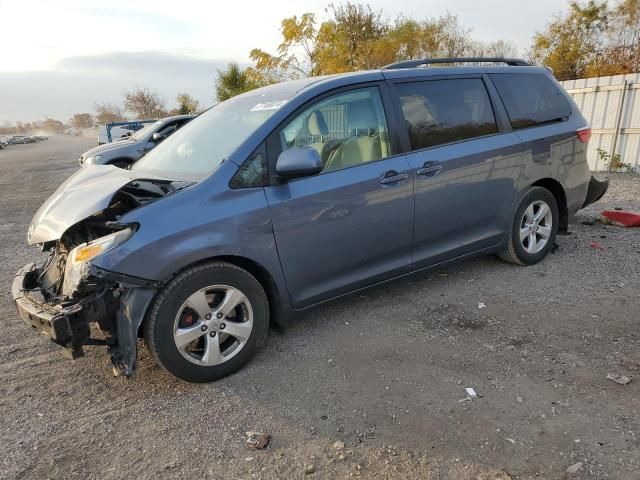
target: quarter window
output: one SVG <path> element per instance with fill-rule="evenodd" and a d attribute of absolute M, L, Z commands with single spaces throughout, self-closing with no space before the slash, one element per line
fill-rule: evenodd
<path fill-rule="evenodd" d="M 481 79 L 450 79 L 403 83 L 396 85 L 400 102 L 408 131 L 412 150 L 420 149 L 497 133 L 497 128 L 493 111 L 485 86 Z"/>
<path fill-rule="evenodd" d="M 239 168 L 230 183 L 230 187 L 235 189 L 240 188 L 244 188 L 259 187 L 267 185 L 268 181 L 267 165 L 266 160 L 266 149 L 263 143 L 254 152 Z"/>
<path fill-rule="evenodd" d="M 383 107 L 378 89 L 374 86 L 333 95 L 316 103 L 299 114 L 280 131 L 282 150 L 295 147 L 311 147 L 318 151 L 323 163 L 323 172 L 336 170 L 382 159 L 390 155 L 389 135 Z"/>
<path fill-rule="evenodd" d="M 518 129 L 566 120 L 571 115 L 571 108 L 568 101 L 550 79 L 542 74 L 492 74 L 491 78 L 498 91 L 507 111 L 513 128 Z"/>

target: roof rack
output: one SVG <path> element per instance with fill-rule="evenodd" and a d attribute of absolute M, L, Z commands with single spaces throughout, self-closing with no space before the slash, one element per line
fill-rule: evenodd
<path fill-rule="evenodd" d="M 511 58 L 489 57 L 459 57 L 461 58 L 452 57 L 450 58 L 430 58 L 411 60 L 402 61 L 390 64 L 382 67 L 383 70 L 390 69 L 395 69 L 414 68 L 425 65 L 457 63 L 504 63 L 510 66 L 531 66 L 526 60 Z"/>

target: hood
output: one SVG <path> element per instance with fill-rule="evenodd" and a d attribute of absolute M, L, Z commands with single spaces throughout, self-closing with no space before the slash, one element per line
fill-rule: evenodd
<path fill-rule="evenodd" d="M 142 177 L 141 172 L 126 170 L 107 165 L 87 165 L 69 178 L 49 197 L 36 213 L 29 228 L 27 239 L 29 244 L 35 244 L 47 242 L 59 239 L 68 228 L 86 218 L 107 208 L 115 194 L 126 185 L 135 180 L 158 180 L 166 182 L 167 178 L 151 175 L 146 173 Z"/>
<path fill-rule="evenodd" d="M 83 153 L 82 157 L 86 159 L 90 156 L 99 155 L 113 150 L 120 149 L 127 145 L 130 145 L 138 141 L 131 140 L 127 140 L 117 141 L 97 146 Z"/>

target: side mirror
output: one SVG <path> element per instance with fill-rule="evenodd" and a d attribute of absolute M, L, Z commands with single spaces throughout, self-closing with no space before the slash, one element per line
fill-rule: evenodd
<path fill-rule="evenodd" d="M 321 172 L 323 167 L 322 161 L 320 155 L 317 150 L 309 147 L 298 147 L 285 150 L 279 155 L 276 164 L 276 174 L 281 177 L 288 178 L 295 178 L 313 175 Z"/>

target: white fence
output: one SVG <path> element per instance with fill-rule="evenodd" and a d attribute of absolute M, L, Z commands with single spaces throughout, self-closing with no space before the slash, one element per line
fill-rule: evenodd
<path fill-rule="evenodd" d="M 592 170 L 606 170 L 606 166 L 599 157 L 597 149 L 602 149 L 612 154 L 619 153 L 622 162 L 631 164 L 638 172 L 640 169 L 640 74 L 621 75 L 581 79 L 560 82 L 563 86 L 572 96 L 592 129 L 592 136 L 588 150 L 588 162 Z"/>

